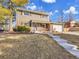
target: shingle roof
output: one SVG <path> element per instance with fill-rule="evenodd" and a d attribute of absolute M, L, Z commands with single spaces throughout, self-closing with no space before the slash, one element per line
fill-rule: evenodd
<path fill-rule="evenodd" d="M 40 15 L 44 15 L 48 16 L 48 13 L 40 11 L 38 11 L 26 10 L 21 8 L 17 8 L 18 11 L 22 11 L 31 13 Z"/>
<path fill-rule="evenodd" d="M 54 23 L 52 21 L 52 24 L 59 25 L 64 25 L 66 23 L 62 23 L 58 22 Z"/>
<path fill-rule="evenodd" d="M 36 20 L 32 20 L 33 23 L 53 23 L 49 21 L 44 21 Z"/>

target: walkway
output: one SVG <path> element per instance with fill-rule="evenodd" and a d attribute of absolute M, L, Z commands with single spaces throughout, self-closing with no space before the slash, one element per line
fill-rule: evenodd
<path fill-rule="evenodd" d="M 58 36 L 53 36 L 52 34 L 48 33 L 48 35 L 54 39 L 58 44 L 64 48 L 65 48 L 65 50 L 69 52 L 78 58 L 79 58 L 79 50 L 78 50 L 76 45 L 73 45 L 67 42 L 69 41 L 62 39 Z"/>
<path fill-rule="evenodd" d="M 65 34 L 77 35 L 79 35 L 79 32 L 62 32 Z"/>

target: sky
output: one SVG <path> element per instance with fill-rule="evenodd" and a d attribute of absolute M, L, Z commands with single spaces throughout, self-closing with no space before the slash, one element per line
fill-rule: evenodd
<path fill-rule="evenodd" d="M 61 18 L 58 18 L 62 15 L 63 15 L 63 19 L 66 20 L 67 20 L 70 12 L 71 12 L 74 20 L 79 21 L 79 0 L 29 0 L 29 3 L 26 5 L 25 6 L 26 9 L 31 10 L 43 11 L 49 14 L 50 18 L 51 21 L 55 22 L 60 21 L 59 19 Z"/>

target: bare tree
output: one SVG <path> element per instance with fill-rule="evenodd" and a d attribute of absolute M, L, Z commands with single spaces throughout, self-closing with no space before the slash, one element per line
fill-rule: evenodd
<path fill-rule="evenodd" d="M 74 20 L 74 18 L 72 12 L 70 10 L 68 17 L 68 21 L 70 21 Z"/>

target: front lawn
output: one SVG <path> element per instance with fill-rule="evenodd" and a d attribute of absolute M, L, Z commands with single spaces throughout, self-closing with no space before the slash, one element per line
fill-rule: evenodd
<path fill-rule="evenodd" d="M 0 39 L 4 38 L 4 40 L 0 40 L 0 59 L 78 59 L 72 55 L 71 54 L 67 52 L 54 41 L 48 36 L 47 35 L 33 34 L 17 34 L 13 35 L 15 34 L 9 34 L 11 35 L 7 34 L 6 35 L 2 35 L 1 34 Z"/>

